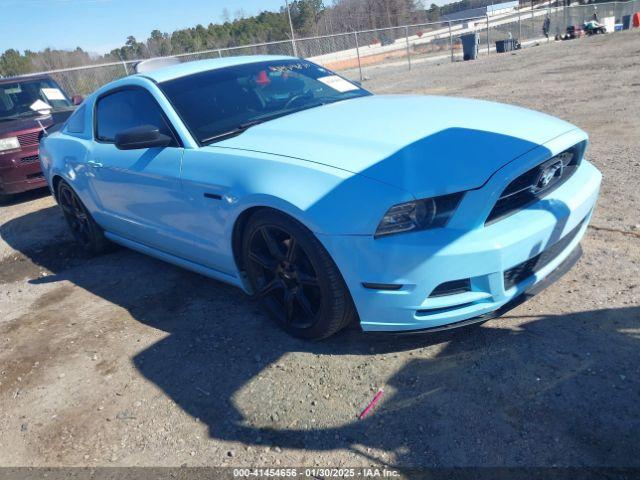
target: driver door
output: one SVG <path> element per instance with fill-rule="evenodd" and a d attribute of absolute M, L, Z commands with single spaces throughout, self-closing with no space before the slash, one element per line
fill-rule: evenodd
<path fill-rule="evenodd" d="M 96 218 L 105 229 L 122 237 L 165 251 L 175 253 L 181 250 L 181 238 L 174 222 L 185 207 L 181 192 L 180 173 L 183 149 L 177 136 L 170 127 L 159 105 L 146 89 L 139 87 L 127 87 L 106 94 L 97 100 L 95 111 L 95 140 L 87 161 L 89 181 L 99 213 Z M 173 142 L 167 147 L 144 148 L 132 150 L 119 150 L 115 144 L 116 134 L 128 129 L 144 125 L 158 126 L 160 132 L 173 138 Z"/>

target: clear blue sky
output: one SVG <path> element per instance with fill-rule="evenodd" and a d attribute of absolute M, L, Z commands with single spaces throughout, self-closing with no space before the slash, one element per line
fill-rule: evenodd
<path fill-rule="evenodd" d="M 133 35 L 139 40 L 146 39 L 153 28 L 168 32 L 181 28 L 222 22 L 222 10 L 226 7 L 232 17 L 241 9 L 249 16 L 264 10 L 278 10 L 285 0 L 237 0 L 233 1 L 217 0 L 0 0 L 0 52 L 12 48 L 22 51 L 28 49 L 37 51 L 46 47 L 69 49 L 79 46 L 90 52 L 103 53 L 122 45 L 128 35 Z"/>

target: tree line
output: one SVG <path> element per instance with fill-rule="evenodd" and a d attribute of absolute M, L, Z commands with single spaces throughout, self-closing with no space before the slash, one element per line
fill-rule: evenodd
<path fill-rule="evenodd" d="M 226 8 L 222 13 L 222 22 L 182 29 L 170 33 L 154 29 L 146 40 L 139 40 L 130 35 L 122 46 L 105 54 L 93 55 L 79 47 L 74 50 L 59 50 L 47 48 L 40 51 L 9 49 L 0 55 L 0 76 L 8 76 L 109 62 L 115 62 L 188 53 L 253 44 L 286 40 L 291 36 L 287 13 L 283 6 L 279 11 L 264 11 L 254 16 L 247 16 L 240 10 L 234 13 L 234 20 Z M 433 3 L 427 10 L 421 0 L 335 0 L 328 6 L 321 0 L 291 0 L 290 4 L 291 16 L 296 37 L 310 37 L 358 30 L 377 29 L 438 20 L 442 9 Z M 463 0 L 455 3 L 461 10 L 475 0 Z M 448 14 L 451 7 L 446 9 Z"/>
<path fill-rule="evenodd" d="M 122 46 L 102 55 L 93 55 L 79 47 L 74 50 L 59 50 L 47 48 L 40 51 L 9 49 L 0 55 L 0 76 L 10 76 L 77 66 L 173 55 L 259 43 L 287 40 L 291 36 L 287 13 L 283 6 L 279 11 L 265 11 L 253 16 L 246 16 L 242 10 L 234 12 L 234 20 L 226 8 L 222 13 L 222 22 L 182 29 L 170 33 L 154 29 L 146 40 L 139 40 L 130 35 Z M 420 0 L 335 0 L 328 6 L 321 0 L 291 0 L 290 5 L 292 21 L 296 37 L 306 37 L 358 30 L 402 25 L 427 20 L 428 16 Z"/>

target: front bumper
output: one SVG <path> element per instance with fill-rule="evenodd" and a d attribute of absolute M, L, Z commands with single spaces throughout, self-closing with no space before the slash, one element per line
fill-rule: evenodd
<path fill-rule="evenodd" d="M 375 239 L 371 236 L 321 236 L 321 240 L 338 265 L 349 288 L 360 317 L 362 329 L 366 331 L 407 331 L 433 329 L 462 322 L 496 312 L 535 286 L 559 267 L 576 249 L 587 228 L 598 196 L 601 179 L 600 171 L 584 160 L 571 178 L 543 199 L 506 218 L 486 226 L 461 227 L 466 222 L 459 220 L 450 222 L 450 227 Z M 554 256 L 534 266 L 534 270 L 523 276 L 521 272 L 513 286 L 505 285 L 505 273 L 550 250 Z M 443 283 L 462 279 L 470 279 L 470 291 L 442 296 L 430 296 L 434 289 Z M 471 207 L 487 201 L 487 191 L 497 188 L 489 183 L 481 189 L 467 193 L 459 209 L 465 210 L 465 203 Z M 363 283 L 403 285 L 397 290 L 377 290 L 363 287 Z"/>
<path fill-rule="evenodd" d="M 38 156 L 38 145 L 24 147 L 19 151 L 0 154 L 0 194 L 6 195 L 19 193 L 37 188 L 45 187 L 47 184 L 42 172 Z"/>
<path fill-rule="evenodd" d="M 541 279 L 497 309 L 481 315 L 457 322 L 416 330 L 404 330 L 399 332 L 403 334 L 424 333 L 429 333 L 454 329 L 487 321 L 491 319 L 500 317 L 536 295 L 559 279 L 566 273 L 573 268 L 582 256 L 582 248 L 578 244 L 561 263 L 556 269 L 551 272 L 545 277 Z"/>

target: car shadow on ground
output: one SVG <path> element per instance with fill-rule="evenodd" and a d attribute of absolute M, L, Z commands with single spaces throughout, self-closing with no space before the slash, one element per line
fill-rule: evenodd
<path fill-rule="evenodd" d="M 0 227 L 0 235 L 35 266 L 52 271 L 51 275 L 32 278 L 31 283 L 47 283 L 67 280 L 124 309 L 137 321 L 167 332 L 167 336 L 131 359 L 142 376 L 156 385 L 185 412 L 207 425 L 211 438 L 251 445 L 326 451 L 348 448 L 376 462 L 380 451 L 388 452 L 396 466 L 526 465 L 531 466 L 640 466 L 640 307 L 602 309 L 559 315 L 542 312 L 528 318 L 508 317 L 520 326 L 512 329 L 506 322 L 488 322 L 485 326 L 427 335 L 405 336 L 366 335 L 353 328 L 322 342 L 307 342 L 290 337 L 271 324 L 252 301 L 236 289 L 124 249 L 92 259 L 78 253 L 70 239 L 49 245 L 29 246 L 21 243 L 42 220 L 60 214 L 54 206 L 13 220 Z M 273 371 L 287 357 L 287 369 L 316 364 L 329 368 L 350 368 L 383 358 L 398 366 L 384 377 L 382 368 L 367 369 L 358 402 L 372 397 L 368 381 L 385 382 L 386 392 L 380 405 L 364 421 L 356 418 L 359 408 L 340 420 L 340 413 L 328 423 L 310 423 L 301 414 L 293 427 L 279 395 L 298 397 L 301 390 L 313 392 L 304 373 L 279 375 Z M 246 401 L 245 389 L 260 378 L 263 383 L 253 402 Z M 279 403 L 280 419 L 265 421 Z M 317 408 L 322 411 L 324 398 L 319 396 Z M 345 395 L 354 393 L 341 381 Z M 325 382 L 331 382 L 331 371 L 326 371 Z"/>
<path fill-rule="evenodd" d="M 0 207 L 10 207 L 15 205 L 42 198 L 47 196 L 51 194 L 47 186 L 20 193 L 0 197 Z"/>

